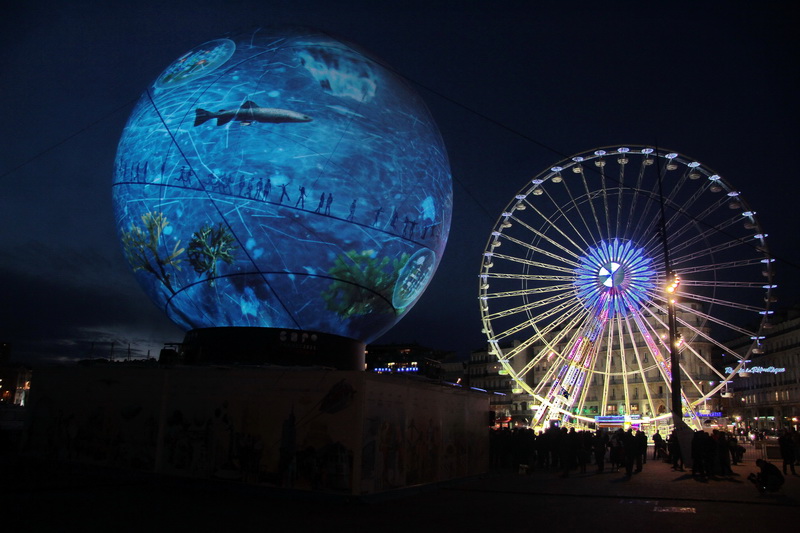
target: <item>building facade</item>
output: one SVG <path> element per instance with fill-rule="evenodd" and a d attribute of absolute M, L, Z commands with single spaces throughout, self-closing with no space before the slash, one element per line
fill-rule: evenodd
<path fill-rule="evenodd" d="M 732 388 L 733 393 L 726 409 L 739 426 L 759 431 L 776 431 L 790 427 L 800 430 L 800 336 L 800 306 L 777 314 L 762 341 L 762 353 L 753 355 L 747 366 L 733 379 Z M 732 351 L 739 353 L 752 341 L 748 338 L 741 338 L 728 344 Z"/>

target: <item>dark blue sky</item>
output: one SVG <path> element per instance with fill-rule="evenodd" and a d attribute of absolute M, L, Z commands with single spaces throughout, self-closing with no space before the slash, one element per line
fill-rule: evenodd
<path fill-rule="evenodd" d="M 477 303 L 477 277 L 480 258 L 495 219 L 526 180 L 566 156 L 604 145 L 657 144 L 698 159 L 736 185 L 758 214 L 776 259 L 781 305 L 793 304 L 800 295 L 800 252 L 797 245 L 800 182 L 794 173 L 798 143 L 798 20 L 782 2 L 743 3 L 735 2 L 536 2 L 212 1 L 176 2 L 26 2 L 6 10 L 0 23 L 3 119 L 0 124 L 0 341 L 11 342 L 17 361 L 68 360 L 92 355 L 107 356 L 113 340 L 117 356 L 126 355 L 129 342 L 134 356 L 155 355 L 164 342 L 179 342 L 183 335 L 140 291 L 120 252 L 111 208 L 110 183 L 117 141 L 132 106 L 149 82 L 177 57 L 197 45 L 228 32 L 261 25 L 292 24 L 311 26 L 337 34 L 376 54 L 415 84 L 438 122 L 446 144 L 454 177 L 454 213 L 448 248 L 434 281 L 415 308 L 381 341 L 416 342 L 465 354 L 484 345 Z"/>

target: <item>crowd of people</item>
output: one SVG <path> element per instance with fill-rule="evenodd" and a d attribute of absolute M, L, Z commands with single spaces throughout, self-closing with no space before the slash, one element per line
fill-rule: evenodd
<path fill-rule="evenodd" d="M 648 440 L 645 432 L 619 429 L 613 433 L 603 430 L 593 431 L 552 427 L 538 433 L 526 428 L 492 430 L 490 435 L 492 468 L 514 468 L 519 467 L 524 469 L 558 471 L 564 478 L 574 471 L 585 474 L 591 465 L 598 472 L 604 472 L 607 466 L 610 471 L 618 472 L 623 469 L 627 476 L 641 471 L 647 460 Z"/>
<path fill-rule="evenodd" d="M 642 470 L 648 459 L 648 442 L 652 441 L 652 460 L 668 461 L 674 470 L 686 471 L 685 463 L 691 466 L 691 476 L 698 478 L 735 475 L 731 467 L 742 462 L 745 448 L 733 433 L 715 429 L 710 432 L 698 430 L 691 434 L 690 446 L 682 446 L 675 430 L 665 438 L 656 430 L 649 440 L 645 431 L 621 428 L 611 431 L 602 429 L 594 431 L 553 427 L 539 432 L 526 428 L 507 429 L 492 429 L 490 434 L 491 466 L 495 468 L 518 468 L 523 471 L 536 470 L 558 472 L 565 478 L 574 472 L 584 474 L 592 467 L 597 474 L 606 471 L 618 472 L 623 470 L 627 478 Z M 796 474 L 795 467 L 798 457 L 797 451 L 800 435 L 792 429 L 787 429 L 778 440 L 783 460 L 783 474 Z M 763 475 L 764 480 L 775 478 L 771 468 L 758 465 L 760 469 L 768 468 L 770 472 Z M 683 457 L 687 450 L 691 457 Z M 760 487 L 767 486 L 765 481 Z"/>

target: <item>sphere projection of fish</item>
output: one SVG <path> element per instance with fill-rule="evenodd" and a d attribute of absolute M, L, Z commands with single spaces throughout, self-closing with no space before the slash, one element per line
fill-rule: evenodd
<path fill-rule="evenodd" d="M 254 122 L 271 123 L 302 122 L 309 122 L 312 120 L 309 116 L 289 110 L 272 108 L 263 108 L 251 101 L 246 101 L 238 110 L 221 110 L 218 112 L 212 112 L 199 108 L 196 111 L 194 126 L 199 126 L 212 119 L 217 119 L 217 126 L 221 126 L 226 124 L 232 120 L 240 121 L 243 125 L 249 125 Z"/>
<path fill-rule="evenodd" d="M 452 208 L 452 182 L 445 149 L 437 128 L 420 97 L 401 78 L 355 46 L 313 29 L 264 29 L 214 40 L 196 47 L 172 63 L 145 92 L 129 118 L 118 147 L 113 188 L 115 214 L 124 252 L 142 287 L 173 321 L 187 329 L 227 327 L 287 328 L 328 333 L 368 343 L 387 331 L 416 303 L 437 269 L 448 238 Z"/>

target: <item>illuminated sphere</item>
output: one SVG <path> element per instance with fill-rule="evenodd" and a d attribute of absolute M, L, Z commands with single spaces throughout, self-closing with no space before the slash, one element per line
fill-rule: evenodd
<path fill-rule="evenodd" d="M 130 116 L 119 143 L 114 172 L 113 197 L 116 220 L 124 252 L 141 286 L 172 320 L 185 329 L 229 327 L 287 328 L 323 332 L 369 343 L 393 326 L 418 300 L 434 274 L 446 245 L 452 210 L 452 183 L 446 152 L 437 127 L 421 99 L 404 80 L 358 48 L 323 33 L 307 29 L 288 28 L 252 31 L 207 42 L 176 58 L 146 90 Z"/>

